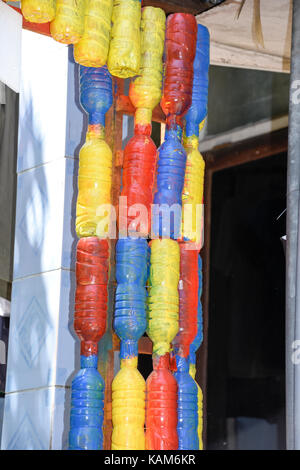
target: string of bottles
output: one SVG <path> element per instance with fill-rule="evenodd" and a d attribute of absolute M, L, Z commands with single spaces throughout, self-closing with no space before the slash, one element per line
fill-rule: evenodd
<path fill-rule="evenodd" d="M 109 274 L 109 249 L 108 234 L 104 229 L 98 209 L 101 204 L 110 204 L 112 160 L 112 153 L 105 141 L 105 115 L 112 103 L 112 79 L 106 67 L 98 68 L 87 68 L 80 65 L 80 99 L 81 105 L 88 114 L 89 120 L 85 143 L 79 152 L 78 193 L 76 211 L 76 231 L 79 238 L 77 246 L 76 281 L 74 328 L 81 342 L 81 369 L 72 381 L 71 407 L 69 441 L 69 448 L 80 450 L 99 450 L 103 448 L 103 434 L 104 396 L 105 385 L 103 379 L 97 370 L 98 356 L 98 342 L 106 331 L 107 315 L 107 289 Z"/>
<path fill-rule="evenodd" d="M 73 44 L 74 58 L 79 65 L 81 105 L 89 117 L 86 141 L 79 154 L 78 193 L 76 212 L 76 231 L 79 238 L 77 249 L 74 328 L 81 342 L 81 369 L 73 379 L 69 442 L 70 449 L 101 449 L 103 445 L 103 405 L 105 384 L 97 369 L 98 343 L 106 330 L 110 245 L 108 241 L 112 183 L 112 152 L 105 140 L 105 114 L 112 104 L 112 75 L 120 78 L 137 77 L 130 83 L 129 97 L 135 109 L 134 135 L 124 150 L 122 196 L 128 201 L 118 220 L 120 238 L 116 245 L 116 282 L 114 329 L 120 340 L 120 369 L 112 384 L 112 449 L 191 450 L 202 448 L 202 391 L 195 381 L 195 354 L 202 341 L 201 291 L 202 287 L 201 259 L 198 253 L 202 245 L 204 161 L 198 150 L 200 130 L 203 126 L 207 112 L 209 53 L 209 33 L 205 27 L 197 24 L 194 15 L 178 13 L 166 17 L 162 9 L 150 7 L 141 8 L 141 0 L 21 0 L 21 9 L 26 20 L 36 23 L 50 22 L 50 33 L 55 40 L 64 44 Z M 146 331 L 153 344 L 153 371 L 145 382 L 138 370 L 138 341 Z M 166 116 L 165 139 L 158 151 L 151 137 L 152 111 L 159 102 Z M 135 217 L 142 206 L 147 212 L 147 219 Z M 163 53 L 165 57 L 163 91 L 162 95 Z M 147 245 L 150 232 L 154 239 Z"/>
<path fill-rule="evenodd" d="M 209 32 L 205 26 L 198 24 L 197 29 L 196 55 L 194 62 L 194 71 L 192 101 L 191 106 L 184 118 L 185 125 L 183 141 L 187 154 L 187 161 L 182 199 L 183 212 L 182 223 L 182 236 L 190 250 L 188 256 L 193 259 L 194 269 L 194 276 L 190 275 L 189 279 L 196 279 L 196 256 L 202 245 L 203 215 L 204 161 L 198 149 L 199 143 L 199 132 L 203 127 L 207 112 L 209 57 Z M 196 351 L 202 342 L 202 308 L 201 304 L 202 282 L 202 264 L 200 255 L 198 255 L 198 294 L 196 284 L 189 291 L 188 297 L 193 298 L 193 314 L 195 319 L 195 308 L 197 304 L 197 326 L 190 337 L 189 350 L 183 352 L 185 370 L 189 372 L 197 388 L 198 447 L 201 451 L 203 447 L 202 431 L 203 427 L 203 395 L 201 389 L 195 380 L 196 370 Z M 197 445 L 197 439 L 194 439 L 194 444 Z M 186 317 L 189 310 L 185 309 Z M 182 263 L 183 275 L 185 269 Z"/>
<path fill-rule="evenodd" d="M 153 200 L 153 186 L 157 152 L 156 147 L 151 138 L 151 128 L 152 110 L 160 102 L 162 75 L 162 58 L 164 42 L 165 13 L 159 8 L 147 7 L 142 9 L 141 18 L 141 51 L 139 76 L 130 84 L 129 97 L 136 108 L 134 134 L 124 149 L 122 198 L 126 198 L 128 210 L 123 211 L 119 219 L 119 234 L 126 237 L 118 240 L 116 248 L 116 276 L 117 284 L 115 306 L 114 329 L 121 341 L 120 352 L 121 368 L 113 380 L 112 389 L 112 419 L 113 423 L 112 450 L 145 450 L 145 380 L 137 369 L 138 361 L 138 341 L 146 329 L 146 285 L 149 268 L 149 250 L 147 239 L 150 228 L 150 216 L 147 217 L 146 226 L 135 224 L 135 213 L 130 212 L 137 203 L 149 211 Z M 122 55 L 114 67 L 120 66 Z M 113 60 L 108 62 L 111 70 Z M 138 3 L 134 1 L 135 9 Z M 126 234 L 136 236 L 131 238 Z"/>
<path fill-rule="evenodd" d="M 197 33 L 196 54 L 194 62 L 194 74 L 193 83 L 192 104 L 185 117 L 185 129 L 183 138 L 183 142 L 187 157 L 187 161 L 182 199 L 183 212 L 182 223 L 182 236 L 184 240 L 193 242 L 198 250 L 201 245 L 201 230 L 196 229 L 202 225 L 203 217 L 203 205 L 204 172 L 205 166 L 204 161 L 198 149 L 200 127 L 202 127 L 207 114 L 208 81 L 209 59 L 209 34 L 208 30 L 204 25 L 197 24 Z"/>

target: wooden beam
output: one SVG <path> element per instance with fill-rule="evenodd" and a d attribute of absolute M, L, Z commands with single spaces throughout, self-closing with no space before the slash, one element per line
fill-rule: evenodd
<path fill-rule="evenodd" d="M 181 0 L 142 0 L 142 6 L 152 6 L 162 8 L 166 14 L 182 12 L 183 13 L 189 13 L 195 15 L 197 15 L 214 7 L 223 2 L 225 0 L 221 0 L 217 3 L 209 0 L 185 0 L 184 2 Z"/>
<path fill-rule="evenodd" d="M 37 33 L 40 34 L 51 37 L 50 28 L 50 23 L 45 23 L 41 24 L 29 22 L 23 17 L 23 21 L 22 25 L 23 29 L 29 30 Z M 19 13 L 22 15 L 21 9 L 17 7 L 11 6 L 13 5 L 7 5 L 14 9 Z"/>
<path fill-rule="evenodd" d="M 288 129 L 286 128 L 272 133 L 249 139 L 239 143 L 230 144 L 219 149 L 208 152 L 204 152 L 203 156 L 206 162 L 206 167 L 213 171 L 217 171 L 263 158 L 276 154 L 287 151 L 288 133 Z"/>
<path fill-rule="evenodd" d="M 288 134 L 288 129 L 286 128 L 272 133 L 249 139 L 237 144 L 230 144 L 220 149 L 216 149 L 210 152 L 204 152 L 203 156 L 206 162 L 207 168 L 213 171 L 223 170 L 232 166 L 240 165 L 283 152 L 287 152 Z"/>

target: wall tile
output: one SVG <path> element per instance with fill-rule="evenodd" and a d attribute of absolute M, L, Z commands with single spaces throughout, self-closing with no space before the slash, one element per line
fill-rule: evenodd
<path fill-rule="evenodd" d="M 40 390 L 32 390 L 24 392 L 19 392 L 6 395 L 5 399 L 4 414 L 4 418 L 1 449 L 6 450 L 46 450 L 50 448 L 51 426 L 51 421 L 53 413 L 54 393 L 54 388 L 47 388 Z"/>
<path fill-rule="evenodd" d="M 61 264 L 62 238 L 65 183 L 65 158 L 58 160 L 18 175 L 15 236 L 14 259 L 14 279 L 59 268 Z"/>
<path fill-rule="evenodd" d="M 44 163 L 59 159 L 65 156 L 66 121 L 67 103 L 68 52 L 67 46 L 61 44 L 48 37 L 40 35 L 30 31 L 22 30 L 22 55 L 21 84 L 19 114 L 19 138 L 17 171 L 20 172 Z"/>
<path fill-rule="evenodd" d="M 71 389 L 62 387 L 63 388 L 55 388 L 54 408 L 53 421 L 51 441 L 51 449 L 56 450 L 68 450 L 68 440 L 70 425 L 70 411 Z"/>
<path fill-rule="evenodd" d="M 68 271 L 62 270 L 61 275 L 60 297 L 59 316 L 59 322 L 57 335 L 57 347 L 56 372 L 55 385 L 70 385 L 73 378 L 76 373 L 80 368 L 80 342 L 74 330 L 73 324 L 74 320 L 74 307 L 76 284 L 75 273 L 72 271 Z"/>
<path fill-rule="evenodd" d="M 13 286 L 7 371 L 6 393 L 32 388 L 44 387 L 51 385 L 64 385 L 75 369 L 75 340 L 70 321 L 71 310 L 73 310 L 74 292 L 74 272 L 57 270 L 39 275 L 14 281 Z"/>

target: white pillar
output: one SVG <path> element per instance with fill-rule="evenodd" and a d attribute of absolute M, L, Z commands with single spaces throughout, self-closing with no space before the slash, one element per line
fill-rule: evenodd
<path fill-rule="evenodd" d="M 74 259 L 77 240 L 75 232 L 75 213 L 78 152 L 84 138 L 83 114 L 79 108 L 78 98 L 74 92 L 74 64 L 71 60 L 72 52 L 68 47 L 56 42 L 51 38 L 23 30 L 22 35 L 22 68 L 20 102 L 18 158 L 17 170 L 18 174 L 13 284 L 4 417 L 2 437 L 2 449 L 67 449 L 69 419 L 70 383 L 79 367 L 79 343 L 73 329 L 73 309 L 75 288 Z"/>

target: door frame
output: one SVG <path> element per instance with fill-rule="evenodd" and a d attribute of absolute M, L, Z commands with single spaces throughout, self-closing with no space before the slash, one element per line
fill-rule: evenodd
<path fill-rule="evenodd" d="M 196 379 L 202 390 L 203 394 L 203 438 L 204 448 L 206 447 L 207 435 L 207 370 L 208 346 L 209 310 L 210 270 L 211 226 L 212 190 L 214 172 L 219 171 L 265 158 L 284 152 L 288 151 L 288 128 L 284 128 L 270 133 L 254 137 L 235 143 L 226 144 L 203 153 L 205 164 L 204 193 L 204 245 L 201 251 L 203 266 L 203 283 L 202 298 L 203 320 L 203 341 L 197 353 L 197 366 Z"/>

